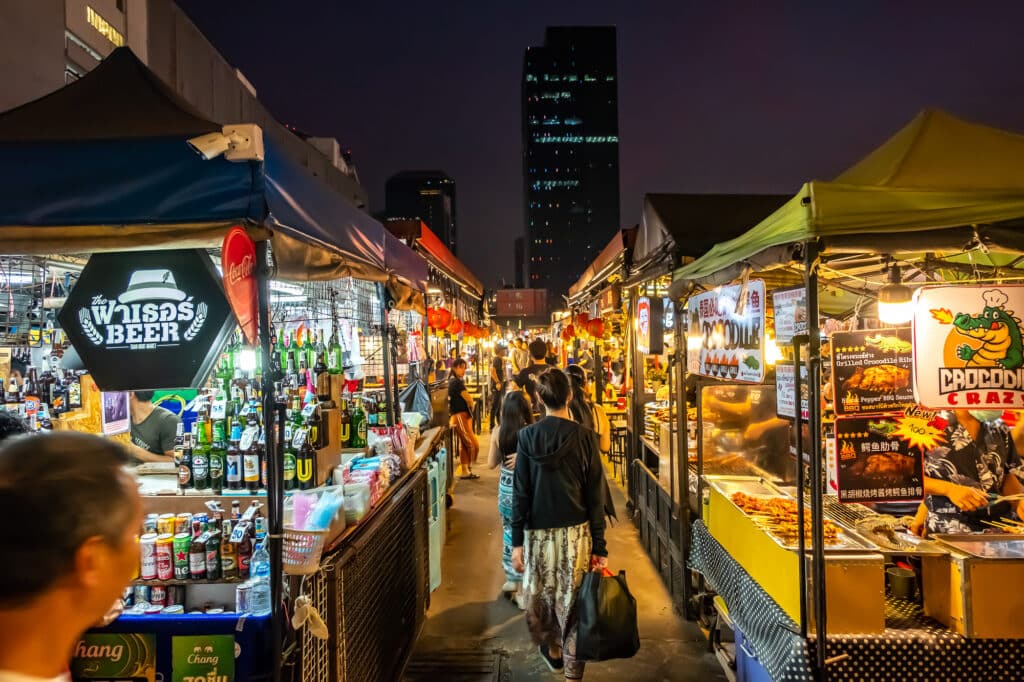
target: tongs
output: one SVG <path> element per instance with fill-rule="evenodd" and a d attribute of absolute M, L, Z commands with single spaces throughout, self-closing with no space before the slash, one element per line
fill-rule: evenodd
<path fill-rule="evenodd" d="M 1005 501 L 1015 501 L 1024 500 L 1024 494 L 1016 494 L 1001 496 L 994 493 L 989 493 L 987 497 L 989 501 L 989 507 L 994 506 Z"/>

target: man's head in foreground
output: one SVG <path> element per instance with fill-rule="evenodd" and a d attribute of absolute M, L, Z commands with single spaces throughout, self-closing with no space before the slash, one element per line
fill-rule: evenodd
<path fill-rule="evenodd" d="M 19 436 L 0 444 L 0 518 L 5 519 L 4 561 L 0 562 L 0 637 L 9 638 L 0 649 L 0 669 L 46 676 L 58 675 L 82 632 L 101 619 L 135 574 L 140 554 L 135 538 L 142 521 L 142 507 L 135 480 L 123 467 L 128 457 L 119 443 L 73 431 Z M 33 637 L 43 641 L 53 654 L 35 650 Z"/>

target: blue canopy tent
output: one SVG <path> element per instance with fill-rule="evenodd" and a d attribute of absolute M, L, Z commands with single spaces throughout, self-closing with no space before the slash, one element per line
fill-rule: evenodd
<path fill-rule="evenodd" d="M 265 161 L 232 162 L 220 157 L 205 161 L 186 143 L 189 138 L 221 130 L 221 124 L 207 120 L 170 89 L 127 48 L 119 48 L 83 78 L 51 94 L 0 115 L 0 231 L 6 253 L 63 253 L 146 248 L 218 247 L 227 228 L 240 223 L 256 238 L 270 238 L 280 278 L 303 280 L 326 280 L 349 276 L 387 283 L 394 297 L 406 307 L 421 308 L 428 267 L 420 257 L 285 152 L 279 137 L 292 134 L 282 127 L 264 130 Z"/>

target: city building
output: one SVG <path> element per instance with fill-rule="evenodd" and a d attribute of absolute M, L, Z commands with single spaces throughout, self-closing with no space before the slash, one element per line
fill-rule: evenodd
<path fill-rule="evenodd" d="M 557 303 L 620 227 L 619 200 L 616 33 L 614 27 L 548 27 L 543 45 L 525 49 L 522 79 L 522 122 L 524 199 L 525 205 L 527 286 L 549 289 L 549 300 Z"/>
<path fill-rule="evenodd" d="M 4 40 L 0 42 L 0 73 L 4 73 L 4 88 L 0 90 L 0 112 L 24 104 L 54 91 L 84 75 L 118 47 L 127 46 L 172 89 L 208 119 L 221 123 L 256 123 L 289 155 L 295 158 L 352 203 L 364 211 L 368 204 L 367 192 L 359 183 L 352 160 L 330 138 L 306 138 L 284 131 L 273 116 L 258 99 L 255 88 L 236 67 L 230 65 L 173 0 L 0 0 L 0 14 L 4 21 Z"/>
<path fill-rule="evenodd" d="M 404 220 L 422 220 L 453 254 L 457 254 L 456 201 L 456 182 L 442 171 L 436 170 L 401 171 L 386 180 L 385 193 L 386 214 L 389 219 Z"/>
<path fill-rule="evenodd" d="M 514 274 L 512 283 L 514 287 L 520 289 L 525 287 L 525 281 L 524 276 L 526 252 L 526 241 L 524 237 L 517 237 L 514 241 Z"/>

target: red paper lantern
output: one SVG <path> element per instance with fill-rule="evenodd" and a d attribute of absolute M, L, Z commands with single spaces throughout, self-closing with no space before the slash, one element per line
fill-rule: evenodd
<path fill-rule="evenodd" d="M 574 326 L 571 324 L 565 327 L 562 332 L 561 336 L 564 341 L 569 341 L 575 336 L 576 332 Z"/>
<path fill-rule="evenodd" d="M 576 324 L 581 327 L 586 328 L 591 319 L 588 313 L 583 313 L 577 314 Z"/>
<path fill-rule="evenodd" d="M 440 330 L 446 329 L 451 324 L 453 317 L 450 311 L 444 308 L 435 308 L 436 318 L 436 324 L 435 329 Z"/>
<path fill-rule="evenodd" d="M 459 335 L 463 331 L 464 327 L 463 322 L 457 319 L 453 319 L 447 327 L 446 330 L 450 335 L 455 336 Z"/>
<path fill-rule="evenodd" d="M 595 338 L 602 338 L 604 334 L 604 325 L 603 320 L 599 318 L 594 319 L 589 321 L 588 326 L 588 333 Z"/>

